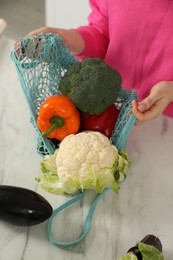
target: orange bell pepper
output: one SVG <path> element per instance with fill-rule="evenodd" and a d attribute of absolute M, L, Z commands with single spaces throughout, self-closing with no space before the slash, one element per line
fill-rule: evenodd
<path fill-rule="evenodd" d="M 80 125 L 80 116 L 79 112 L 72 101 L 70 100 L 68 96 L 64 95 L 55 95 L 47 98 L 41 105 L 36 122 L 38 127 L 42 133 L 43 137 L 54 138 L 59 140 L 63 140 L 66 136 L 70 134 L 74 134 L 78 132 Z"/>

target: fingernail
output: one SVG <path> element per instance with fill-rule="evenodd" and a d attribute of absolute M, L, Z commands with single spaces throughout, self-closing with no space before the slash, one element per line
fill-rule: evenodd
<path fill-rule="evenodd" d="M 131 104 L 133 105 L 136 104 L 136 100 L 132 100 Z"/>
<path fill-rule="evenodd" d="M 144 112 L 146 109 L 146 105 L 143 103 L 139 103 L 138 108 L 141 112 Z"/>

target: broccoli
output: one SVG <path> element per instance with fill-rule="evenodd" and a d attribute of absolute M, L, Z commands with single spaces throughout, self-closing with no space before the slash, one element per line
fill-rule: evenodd
<path fill-rule="evenodd" d="M 62 94 L 69 96 L 69 97 L 80 111 L 89 113 L 90 114 L 99 114 L 103 112 L 108 106 L 116 102 L 121 86 L 121 75 L 115 70 L 106 64 L 102 59 L 98 58 L 88 58 L 82 61 L 78 61 L 69 67 L 62 78 L 59 85 L 59 89 Z"/>

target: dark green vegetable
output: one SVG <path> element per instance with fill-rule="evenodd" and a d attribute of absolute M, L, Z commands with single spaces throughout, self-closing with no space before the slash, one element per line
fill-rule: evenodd
<path fill-rule="evenodd" d="M 51 215 L 53 211 L 52 207 L 51 206 L 42 196 L 35 192 L 28 189 L 13 186 L 1 185 L 0 188 L 0 220 L 2 220 L 15 225 L 24 226 L 29 226 L 38 224 L 48 219 Z"/>
<path fill-rule="evenodd" d="M 86 112 L 90 114 L 99 114 L 103 112 L 108 106 L 116 102 L 121 86 L 121 75 L 115 70 L 106 64 L 102 59 L 96 58 L 89 58 L 80 62 L 76 62 L 71 66 L 69 68 L 65 74 L 60 81 L 59 88 L 62 94 L 68 95 L 71 100 L 75 103 L 76 107 L 82 111 L 82 112 Z"/>

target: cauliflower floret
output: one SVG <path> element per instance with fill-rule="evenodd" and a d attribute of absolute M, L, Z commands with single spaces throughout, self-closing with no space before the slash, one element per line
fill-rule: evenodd
<path fill-rule="evenodd" d="M 87 132 L 82 132 L 75 135 L 72 134 L 67 136 L 61 143 L 56 157 L 57 173 L 59 177 L 62 182 L 67 181 L 67 179 L 75 178 L 77 182 L 82 185 L 81 180 L 86 179 L 88 175 L 88 172 L 92 172 L 95 178 L 98 178 L 101 170 L 105 168 L 109 168 L 111 169 L 118 159 L 118 152 L 115 146 L 111 144 L 108 138 L 99 132 L 85 131 Z"/>

